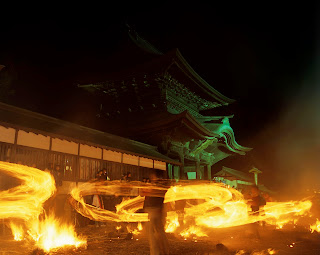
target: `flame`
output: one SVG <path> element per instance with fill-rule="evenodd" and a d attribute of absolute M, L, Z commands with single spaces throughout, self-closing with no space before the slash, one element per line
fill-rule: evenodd
<path fill-rule="evenodd" d="M 276 251 L 272 248 L 270 248 L 267 250 L 270 255 L 276 254 Z"/>
<path fill-rule="evenodd" d="M 273 255 L 277 253 L 276 250 L 272 249 L 274 248 L 269 248 L 266 250 L 258 251 L 254 251 L 251 253 L 249 254 L 254 255 Z M 244 250 L 238 250 L 235 255 L 244 255 L 249 253 Z"/>
<path fill-rule="evenodd" d="M 32 218 L 37 217 L 44 211 L 42 206 L 45 201 L 53 195 L 56 190 L 54 179 L 49 173 L 31 167 L 0 161 L 0 171 L 6 174 L 21 180 L 21 185 L 4 191 L 0 191 L 0 219 L 8 219 L 12 218 L 25 220 L 26 221 Z"/>
<path fill-rule="evenodd" d="M 128 231 L 133 233 L 133 235 L 137 235 L 141 234 L 142 229 L 143 231 L 143 227 L 141 223 L 142 222 L 138 222 L 138 224 L 136 228 L 131 231 Z"/>
<path fill-rule="evenodd" d="M 260 215 L 256 216 L 252 214 L 246 200 L 240 192 L 223 184 L 217 183 L 196 183 L 194 184 L 180 185 L 169 189 L 165 198 L 165 202 L 169 202 L 182 199 L 189 199 L 197 200 L 192 204 L 188 203 L 184 211 L 184 219 L 188 222 L 193 222 L 198 226 L 213 228 L 221 228 L 230 227 L 253 223 L 259 221 L 264 221 L 272 225 L 282 226 L 294 220 L 298 217 L 308 213 L 312 205 L 311 201 L 300 201 L 278 202 L 267 203 L 263 208 Z"/>
<path fill-rule="evenodd" d="M 98 193 L 99 194 L 113 196 L 125 196 L 130 197 L 132 190 L 139 190 L 144 189 L 148 186 L 141 182 L 130 182 L 130 184 L 119 182 L 121 181 L 116 181 L 98 182 L 94 181 L 92 182 L 88 182 L 81 184 L 73 189 L 72 188 L 71 195 L 71 199 L 70 201 L 72 205 L 79 213 L 88 218 L 92 220 L 99 221 L 131 222 L 144 222 L 148 221 L 148 217 L 147 213 L 136 213 L 138 210 L 143 208 L 144 196 L 139 195 L 131 199 L 127 199 L 123 200 L 120 204 L 116 205 L 116 212 L 111 211 L 107 210 L 103 210 L 93 206 L 85 203 L 84 196 L 86 196 Z M 165 189 L 150 185 L 149 185 L 152 189 Z"/>
<path fill-rule="evenodd" d="M 268 248 L 267 250 L 257 251 L 252 252 L 251 255 L 272 255 L 276 254 L 276 251 L 272 248 Z M 237 253 L 236 255 L 246 254 L 242 249 L 241 252 Z"/>
<path fill-rule="evenodd" d="M 140 221 L 136 227 L 129 224 L 127 225 L 127 229 L 128 233 L 132 233 L 135 236 L 139 235 L 139 233 L 140 235 L 143 228 L 141 223 Z"/>
<path fill-rule="evenodd" d="M 142 231 L 143 228 L 141 222 L 139 222 L 137 228 L 139 231 Z"/>
<path fill-rule="evenodd" d="M 135 235 L 135 236 L 140 234 L 141 233 L 138 229 L 134 229 L 134 230 L 130 232 L 134 235 Z"/>
<path fill-rule="evenodd" d="M 72 200 L 72 204 L 77 211 L 84 216 L 93 220 L 104 221 L 129 222 L 143 222 L 148 221 L 147 213 L 137 213 L 138 210 L 143 208 L 144 198 L 141 191 L 146 188 L 161 192 L 166 189 L 164 203 L 169 204 L 183 200 L 187 200 L 183 214 L 183 220 L 184 226 L 180 226 L 177 211 L 167 211 L 166 232 L 183 231 L 179 234 L 183 236 L 193 235 L 206 236 L 205 229 L 212 228 L 223 228 L 243 225 L 261 221 L 280 227 L 294 221 L 301 216 L 307 215 L 312 205 L 311 201 L 268 202 L 263 208 L 259 215 L 254 215 L 249 206 L 242 193 L 237 190 L 220 183 L 216 183 L 200 181 L 186 182 L 180 182 L 169 187 L 156 186 L 139 182 L 122 183 L 120 181 L 94 182 L 83 183 L 71 191 Z M 120 204 L 116 206 L 116 212 L 112 212 L 107 210 L 102 210 L 85 203 L 83 197 L 97 193 L 111 196 L 118 195 L 129 197 L 132 193 L 132 189 L 136 191 L 137 196 L 131 199 L 123 200 Z"/>
<path fill-rule="evenodd" d="M 235 255 L 242 255 L 246 253 L 246 251 L 244 250 L 238 250 Z"/>
<path fill-rule="evenodd" d="M 25 238 L 34 241 L 36 246 L 47 252 L 52 249 L 67 245 L 72 245 L 78 247 L 86 244 L 86 241 L 77 238 L 74 231 L 74 227 L 63 224 L 53 216 L 45 217 L 40 221 L 39 216 L 44 213 L 43 207 L 43 203 L 51 197 L 56 191 L 55 181 L 52 175 L 38 169 L 26 166 L 0 161 L 0 170 L 6 174 L 19 179 L 21 183 L 19 186 L 0 192 L 0 218 L 10 220 L 9 225 L 15 240 L 20 241 Z"/>
<path fill-rule="evenodd" d="M 15 224 L 14 222 L 10 222 L 9 225 L 13 234 L 14 238 L 14 240 L 18 241 L 22 241 L 24 237 L 24 230 L 22 225 Z"/>
<path fill-rule="evenodd" d="M 26 238 L 35 241 L 35 246 L 47 252 L 48 252 L 52 249 L 58 248 L 63 246 L 70 245 L 77 247 L 86 245 L 86 241 L 82 240 L 75 236 L 74 231 L 74 227 L 71 225 L 63 224 L 53 216 L 49 216 L 44 220 L 39 221 L 34 219 L 27 223 L 24 223 L 28 226 L 26 232 L 22 226 L 19 226 L 11 222 L 10 224 L 11 230 L 16 241 L 20 241 Z"/>
<path fill-rule="evenodd" d="M 186 229 L 181 232 L 180 233 L 181 236 L 185 238 L 193 236 L 204 237 L 209 236 L 201 230 L 202 229 L 196 226 L 192 226 L 187 229 Z"/>
<path fill-rule="evenodd" d="M 275 225 L 279 228 L 282 228 L 284 224 L 286 224 L 290 222 L 294 222 L 296 219 L 296 217 L 305 215 L 309 212 L 310 208 L 311 210 L 312 202 L 308 200 L 306 201 L 300 201 L 278 202 L 271 202 L 267 203 L 264 207 L 264 211 L 265 215 L 261 218 L 269 224 Z"/>
<path fill-rule="evenodd" d="M 311 233 L 315 232 L 315 231 L 319 233 L 320 231 L 320 222 L 317 218 L 316 221 L 316 223 L 310 226 L 310 229 Z"/>
<path fill-rule="evenodd" d="M 168 213 L 167 217 L 165 229 L 165 232 L 170 233 L 176 232 L 175 231 L 180 225 L 180 224 L 178 220 L 178 214 L 174 212 L 169 214 Z"/>
<path fill-rule="evenodd" d="M 77 248 L 86 245 L 86 241 L 79 238 L 75 235 L 74 226 L 66 224 L 62 224 L 60 220 L 57 219 L 53 216 L 48 216 L 45 220 L 41 221 L 34 221 L 30 223 L 30 228 L 28 231 L 29 237 L 30 235 L 35 242 L 36 240 L 36 246 L 42 249 L 47 252 L 53 249 L 65 246 L 71 245 Z"/>

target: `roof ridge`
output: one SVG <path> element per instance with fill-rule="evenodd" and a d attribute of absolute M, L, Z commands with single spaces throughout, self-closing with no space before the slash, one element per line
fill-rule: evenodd
<path fill-rule="evenodd" d="M 173 52 L 175 55 L 187 69 L 197 80 L 201 82 L 202 86 L 203 84 L 205 88 L 201 88 L 204 90 L 207 89 L 208 91 L 206 92 L 211 92 L 210 94 L 216 99 L 222 103 L 226 105 L 227 105 L 236 101 L 226 96 L 225 96 L 212 86 L 199 75 L 188 62 L 183 56 L 179 48 L 175 48 L 169 52 Z M 179 68 L 181 67 L 179 66 L 178 66 Z"/>
<path fill-rule="evenodd" d="M 84 126 L 68 121 L 63 120 L 47 115 L 22 108 L 12 105 L 1 102 L 0 103 L 0 109 L 3 109 L 8 108 L 13 110 L 14 111 L 18 111 L 24 114 L 31 116 L 35 118 L 44 120 L 68 127 L 74 128 L 87 131 L 93 133 L 99 133 L 104 136 L 109 137 L 113 137 L 118 139 L 121 141 L 129 141 L 132 143 L 144 146 L 145 147 L 151 147 L 156 150 L 156 146 L 151 145 L 147 144 L 127 138 L 113 134 L 104 132 L 100 130 L 95 129 Z"/>
<path fill-rule="evenodd" d="M 137 46 L 143 50 L 153 54 L 159 55 L 163 55 L 164 54 L 153 45 L 148 41 L 140 36 L 136 31 L 134 28 L 133 28 L 128 24 L 126 24 L 127 30 L 129 37 Z"/>

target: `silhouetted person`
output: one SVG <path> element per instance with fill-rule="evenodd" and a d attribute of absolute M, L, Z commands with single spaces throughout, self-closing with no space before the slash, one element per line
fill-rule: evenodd
<path fill-rule="evenodd" d="M 127 177 L 127 174 L 122 174 L 120 181 L 123 182 L 121 181 L 126 181 Z"/>
<path fill-rule="evenodd" d="M 47 167 L 46 167 L 44 171 L 49 173 L 52 174 L 53 174 L 54 166 L 54 164 L 53 163 L 49 163 Z"/>
<path fill-rule="evenodd" d="M 162 254 L 166 255 L 169 254 L 169 246 L 164 227 L 166 217 L 164 209 L 164 197 L 167 190 L 158 190 L 152 189 L 153 185 L 150 185 L 150 188 L 146 190 L 143 190 L 145 196 L 144 207 L 144 211 L 148 213 L 149 220 L 146 225 L 149 239 L 150 251 L 150 255 L 157 255 Z M 152 173 L 150 177 L 151 184 L 156 184 L 159 179 L 156 174 Z"/>
<path fill-rule="evenodd" d="M 96 175 L 96 178 L 99 180 L 105 180 L 105 177 L 103 173 L 103 170 L 99 170 Z"/>
<path fill-rule="evenodd" d="M 106 168 L 103 168 L 102 171 L 103 171 L 103 175 L 105 180 L 110 180 L 109 175 L 108 177 L 108 172 Z"/>
<path fill-rule="evenodd" d="M 131 172 L 127 172 L 126 177 L 126 181 L 128 182 L 132 181 L 132 179 Z"/>
<path fill-rule="evenodd" d="M 104 209 L 104 207 L 103 198 L 97 193 L 98 194 L 94 194 L 92 200 L 92 205 L 100 209 Z M 95 226 L 98 227 L 102 226 L 103 224 L 103 223 L 99 221 L 95 221 Z"/>
<path fill-rule="evenodd" d="M 263 197 L 260 193 L 258 186 L 254 185 L 255 186 L 251 186 L 250 194 L 250 198 L 248 202 L 249 206 L 250 205 L 252 213 L 252 215 L 257 216 L 260 214 L 260 208 L 266 204 L 266 202 Z M 257 220 L 257 222 L 252 223 L 252 228 L 256 238 L 260 239 L 259 226 L 260 224 Z"/>
<path fill-rule="evenodd" d="M 258 187 L 254 185 L 255 186 L 251 186 L 251 192 L 249 204 L 253 213 L 253 215 L 259 215 L 259 212 L 260 208 L 266 204 L 266 202 L 262 195 L 261 195 L 260 191 Z"/>
<path fill-rule="evenodd" d="M 180 229 L 183 229 L 184 227 L 184 218 L 186 202 L 188 200 L 178 200 L 176 201 L 175 202 L 175 209 L 178 216 L 178 220 Z"/>
<path fill-rule="evenodd" d="M 60 165 L 56 165 L 52 173 L 53 176 L 55 180 L 56 184 L 57 187 L 62 186 L 62 174 L 60 169 Z"/>

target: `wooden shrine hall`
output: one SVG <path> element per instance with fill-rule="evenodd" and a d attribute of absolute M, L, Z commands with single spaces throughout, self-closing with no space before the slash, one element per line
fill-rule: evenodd
<path fill-rule="evenodd" d="M 174 160 L 178 160 L 182 166 L 168 164 L 168 177 L 178 179 L 206 179 L 211 180 L 211 166 L 219 161 L 224 159 L 231 155 L 244 155 L 252 149 L 239 145 L 236 141 L 233 130 L 228 120 L 234 116 L 230 114 L 213 114 L 218 109 L 227 109 L 233 100 L 221 94 L 196 73 L 177 48 L 164 54 L 138 35 L 130 26 L 127 31 L 127 42 L 131 45 L 125 48 L 135 52 L 129 66 L 109 73 L 100 81 L 93 81 L 86 84 L 79 84 L 78 87 L 86 91 L 88 95 L 94 97 L 98 105 L 96 115 L 101 121 L 106 123 L 104 131 L 158 147 L 159 152 Z"/>

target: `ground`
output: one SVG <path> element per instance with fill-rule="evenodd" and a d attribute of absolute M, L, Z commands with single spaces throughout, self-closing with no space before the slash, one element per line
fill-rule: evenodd
<path fill-rule="evenodd" d="M 320 254 L 320 234 L 311 232 L 305 229 L 286 229 L 278 230 L 268 226 L 260 227 L 261 239 L 256 239 L 248 226 L 242 226 L 228 229 L 217 229 L 210 232 L 208 237 L 203 237 L 195 239 L 190 237 L 185 239 L 180 236 L 172 234 L 168 234 L 168 238 L 170 243 L 170 255 L 247 255 L 290 254 L 309 255 Z M 147 236 L 143 231 L 139 234 L 135 235 L 128 235 L 128 232 L 115 229 L 115 223 L 97 227 L 94 225 L 90 225 L 76 229 L 77 234 L 86 237 L 87 241 L 87 247 L 78 248 L 66 247 L 51 251 L 50 255 L 63 255 L 61 254 L 82 255 L 104 254 L 113 255 L 145 255 L 149 254 L 149 246 Z M 18 254 L 35 255 L 47 255 L 49 254 L 37 249 L 28 241 L 22 241 L 18 242 L 14 241 L 9 231 L 2 231 L 0 243 L 0 255 L 14 255 Z"/>

